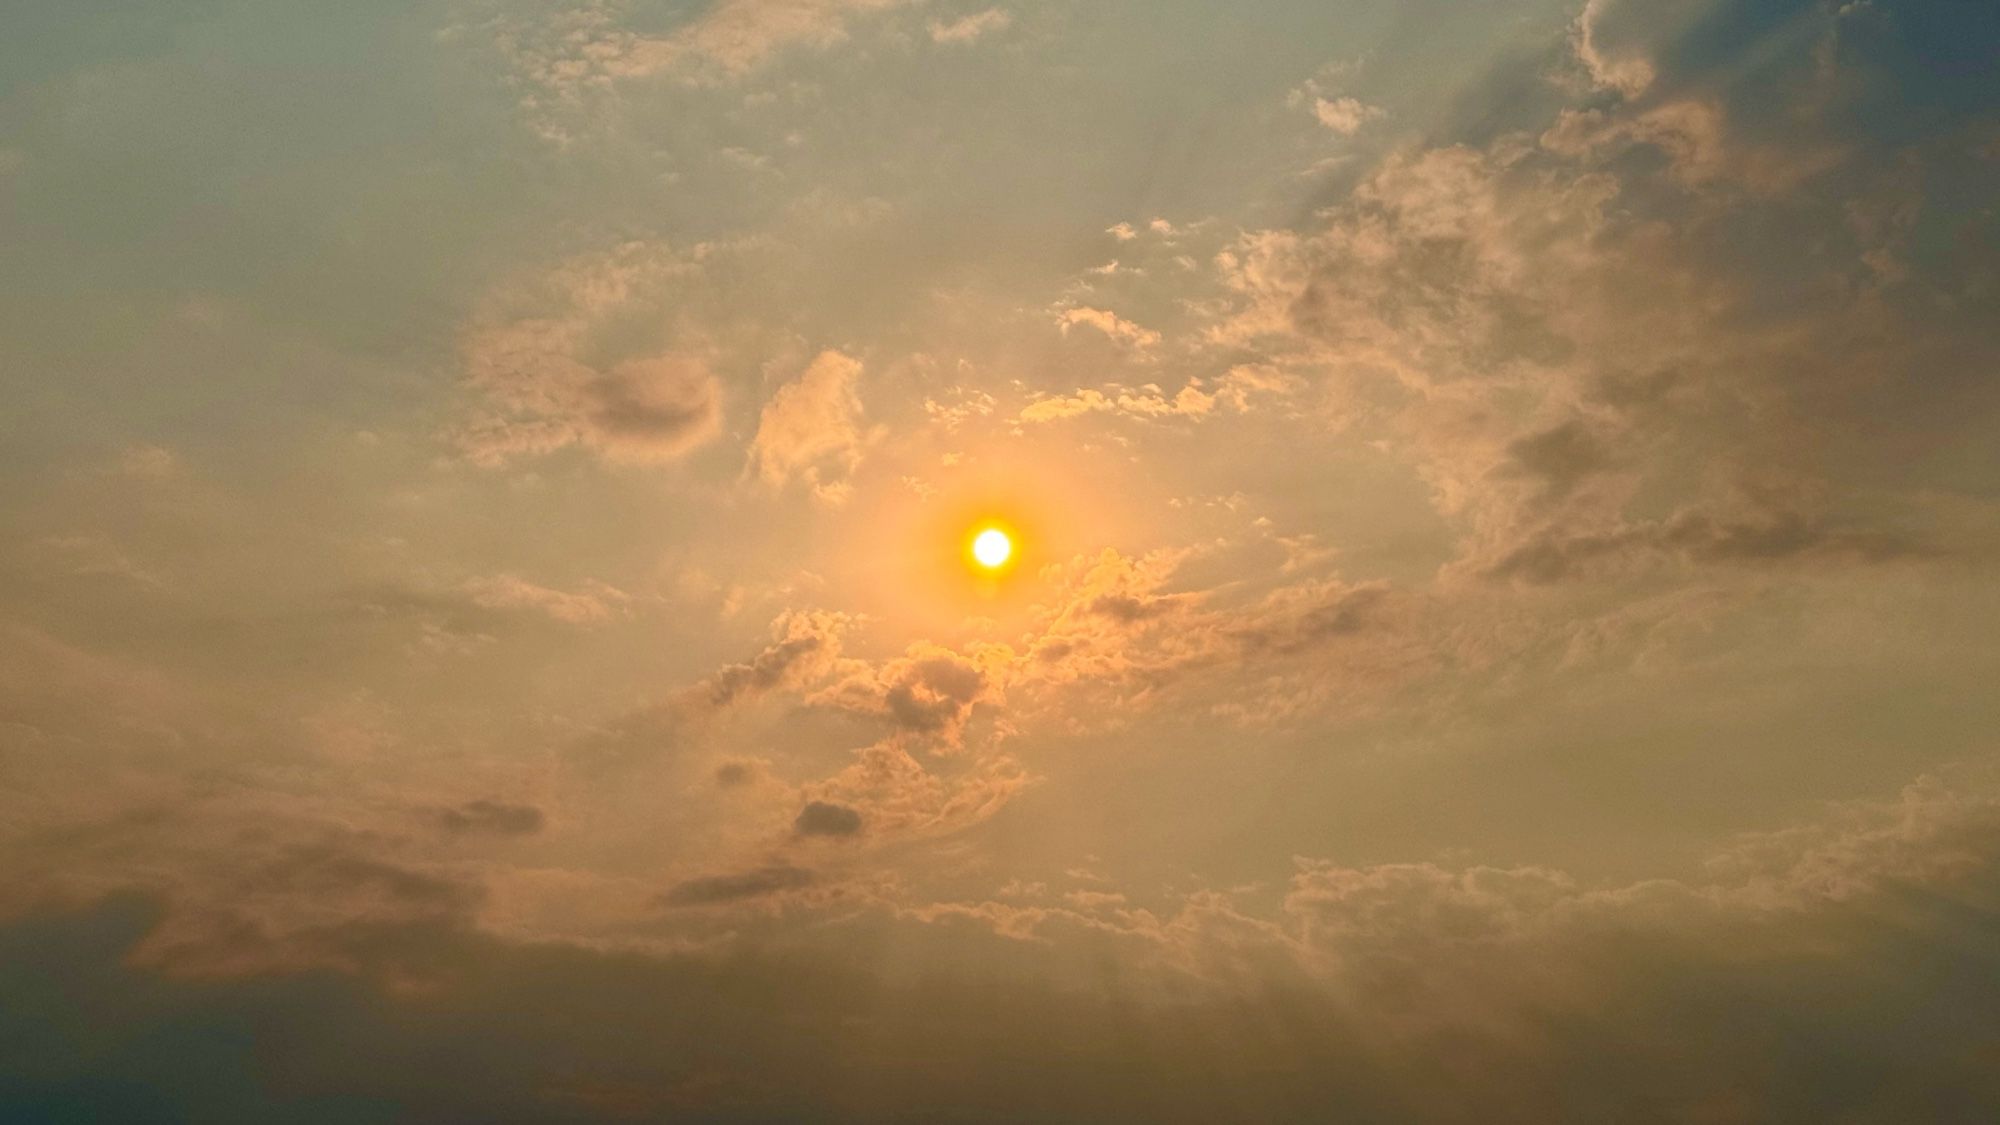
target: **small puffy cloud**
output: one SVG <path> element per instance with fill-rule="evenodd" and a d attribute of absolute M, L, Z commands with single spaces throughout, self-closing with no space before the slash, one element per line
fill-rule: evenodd
<path fill-rule="evenodd" d="M 1338 82 L 1354 68 L 1351 64 L 1337 63 L 1330 65 L 1291 91 L 1287 99 L 1289 106 L 1308 110 L 1322 126 L 1341 136 L 1351 136 L 1369 122 L 1386 115 L 1381 107 L 1368 104 L 1355 97 L 1335 92 L 1329 86 Z"/>
<path fill-rule="evenodd" d="M 1011 12 L 998 8 L 991 8 L 949 22 L 936 20 L 931 21 L 928 29 L 932 41 L 940 43 L 969 43 L 987 34 L 1003 30 L 1012 24 Z"/>
<path fill-rule="evenodd" d="M 1288 396 L 1303 388 L 1303 381 L 1267 365 L 1239 365 L 1212 382 L 1196 377 L 1170 395 L 1154 383 L 1135 388 L 1115 383 L 1100 389 L 1083 387 L 1073 394 L 1037 398 L 1022 408 L 1017 417 L 1024 422 L 1044 423 L 1071 419 L 1094 413 L 1113 413 L 1142 418 L 1180 417 L 1199 420 L 1213 415 L 1219 405 L 1237 413 L 1247 412 L 1256 398 Z"/>
<path fill-rule="evenodd" d="M 1065 336 L 1072 328 L 1078 326 L 1093 328 L 1116 342 L 1141 350 L 1158 345 L 1162 338 L 1160 333 L 1121 317 L 1113 312 L 1086 306 L 1079 306 L 1061 310 L 1056 321 Z"/>
<path fill-rule="evenodd" d="M 1249 410 L 1253 399 L 1264 397 L 1282 397 L 1295 394 L 1305 387 L 1304 380 L 1268 365 L 1258 364 L 1247 364 L 1233 367 L 1216 382 L 1214 398 L 1240 412 Z"/>
<path fill-rule="evenodd" d="M 860 361 L 832 349 L 817 356 L 797 379 L 779 388 L 764 408 L 751 450 L 751 463 L 762 480 L 776 487 L 802 478 L 820 498 L 834 503 L 844 499 L 850 488 L 845 478 L 859 463 L 867 439 L 861 428 L 862 406 L 856 387 L 862 368 Z"/>
<path fill-rule="evenodd" d="M 1095 389 L 1081 389 L 1075 395 L 1051 397 L 1035 401 L 1023 408 L 1019 415 L 1022 420 L 1030 422 L 1048 422 L 1078 417 L 1089 413 L 1116 410 L 1116 401 Z"/>
<path fill-rule="evenodd" d="M 1368 122 L 1384 115 L 1384 111 L 1378 107 L 1366 104 L 1352 97 L 1343 96 L 1335 98 L 1317 97 L 1313 99 L 1312 107 L 1315 118 L 1328 129 L 1343 136 L 1351 136 Z"/>
<path fill-rule="evenodd" d="M 1159 388 L 1151 385 L 1135 389 L 1112 385 L 1109 394 L 1093 388 L 1080 389 L 1072 395 L 1043 398 L 1030 403 L 1021 410 L 1018 417 L 1025 422 L 1049 422 L 1078 417 L 1086 414 L 1111 412 L 1140 417 L 1178 416 L 1197 418 L 1208 415 L 1216 403 L 1216 395 L 1203 390 L 1198 379 L 1184 386 L 1169 399 Z"/>
<path fill-rule="evenodd" d="M 1594 84 L 1629 97 L 1640 94 L 1655 81 L 1656 69 L 1650 51 L 1661 41 L 1682 30 L 1702 14 L 1704 6 L 1690 3 L 1634 3 L 1627 0 L 1587 0 L 1572 28 L 1572 47 Z"/>

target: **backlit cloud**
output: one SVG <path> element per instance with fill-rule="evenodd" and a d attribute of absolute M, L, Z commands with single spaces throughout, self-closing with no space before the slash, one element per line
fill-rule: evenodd
<path fill-rule="evenodd" d="M 764 407 L 751 448 L 752 459 L 759 476 L 770 485 L 782 485 L 794 479 L 803 480 L 819 498 L 838 503 L 849 491 L 845 478 L 860 461 L 867 437 L 862 428 L 862 405 L 857 386 L 862 372 L 861 362 L 834 350 L 818 355 L 796 379 L 779 387 Z"/>

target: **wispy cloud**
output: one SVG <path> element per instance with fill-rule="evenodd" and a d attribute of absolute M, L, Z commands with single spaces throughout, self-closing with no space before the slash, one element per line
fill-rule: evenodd
<path fill-rule="evenodd" d="M 928 26 L 931 39 L 939 43 L 969 43 L 989 34 L 1004 30 L 1012 25 L 1013 17 L 1010 12 L 999 8 L 991 8 L 948 21 L 932 20 Z"/>

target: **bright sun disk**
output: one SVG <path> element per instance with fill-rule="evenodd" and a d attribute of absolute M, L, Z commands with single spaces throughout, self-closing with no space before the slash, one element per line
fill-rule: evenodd
<path fill-rule="evenodd" d="M 1011 539 L 1005 532 L 997 528 L 989 528 L 977 534 L 972 545 L 973 558 L 982 566 L 991 569 L 1000 567 L 1011 557 L 1013 546 Z"/>

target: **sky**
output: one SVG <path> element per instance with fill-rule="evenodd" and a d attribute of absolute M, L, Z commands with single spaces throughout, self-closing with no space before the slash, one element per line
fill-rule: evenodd
<path fill-rule="evenodd" d="M 1977 1121 L 2000 1109 L 2000 7 L 1977 0 L 363 0 L 0 0 L 0 805 L 0 1118 L 32 1122 Z M 993 523 L 1012 532 L 1010 565 L 984 573 L 966 544 Z"/>

